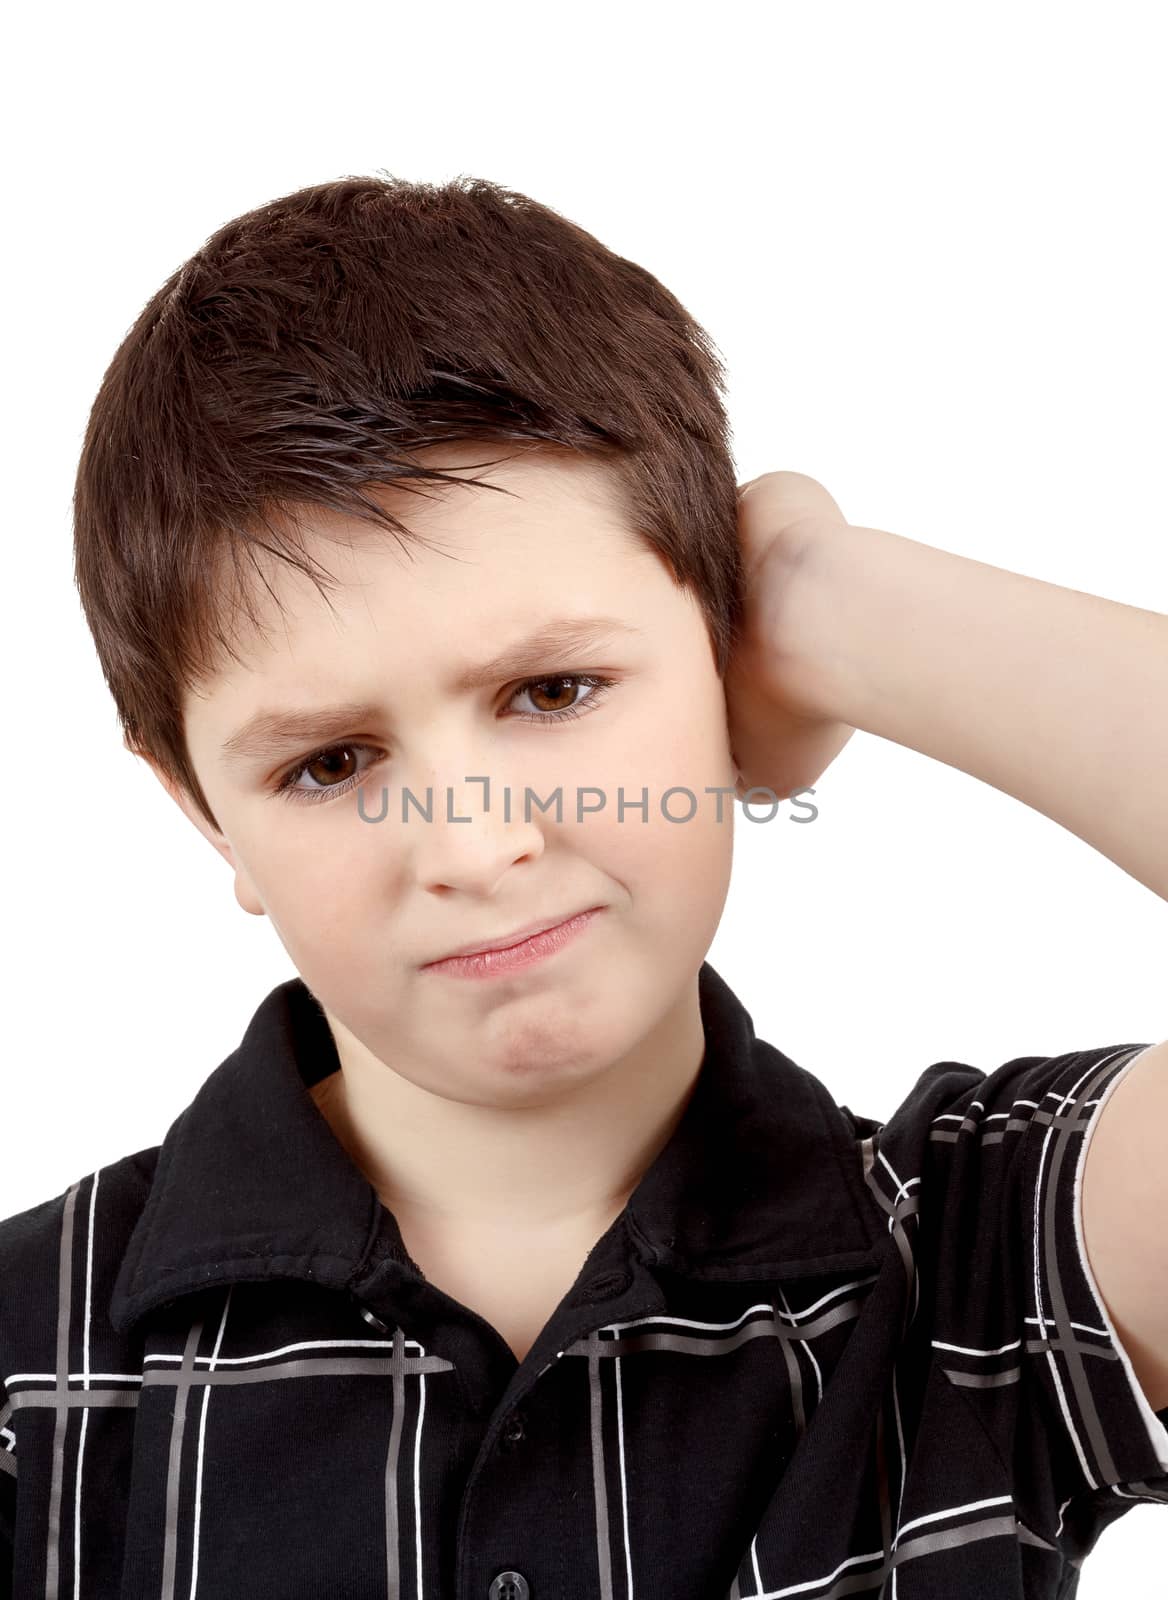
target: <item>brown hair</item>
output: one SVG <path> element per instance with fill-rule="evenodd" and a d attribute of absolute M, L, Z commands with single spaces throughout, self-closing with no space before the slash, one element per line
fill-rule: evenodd
<path fill-rule="evenodd" d="M 330 577 L 310 559 L 296 529 L 299 510 L 316 506 L 382 525 L 403 541 L 420 538 L 364 491 L 368 485 L 447 482 L 448 474 L 416 463 L 414 451 L 455 440 L 515 440 L 591 453 L 608 461 L 629 523 L 701 603 L 720 676 L 741 623 L 742 572 L 722 362 L 709 336 L 653 276 L 547 206 L 486 180 L 461 176 L 439 186 L 384 176 L 344 177 L 275 199 L 222 226 L 151 298 L 120 345 L 103 379 L 88 421 L 74 493 L 75 581 L 127 744 L 185 789 L 211 825 L 219 830 L 192 767 L 183 730 L 182 704 L 234 649 L 231 620 L 242 611 L 257 625 L 243 563 L 261 575 L 260 552 L 288 561 L 324 590 Z"/>

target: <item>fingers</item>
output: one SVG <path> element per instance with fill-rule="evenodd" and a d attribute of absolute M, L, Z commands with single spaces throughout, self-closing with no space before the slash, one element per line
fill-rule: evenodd
<path fill-rule="evenodd" d="M 781 527 L 806 518 L 818 518 L 845 523 L 846 519 L 837 503 L 823 484 L 808 475 L 788 470 L 776 470 L 761 474 L 739 486 L 736 493 L 739 504 L 749 498 L 752 515 L 757 510 L 773 525 Z"/>

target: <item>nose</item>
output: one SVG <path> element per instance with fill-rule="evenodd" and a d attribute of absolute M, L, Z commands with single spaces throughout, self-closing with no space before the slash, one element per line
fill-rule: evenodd
<path fill-rule="evenodd" d="M 406 831 L 413 831 L 412 847 L 417 880 L 423 888 L 437 892 L 454 889 L 473 894 L 489 894 L 509 868 L 524 861 L 537 859 L 544 849 L 544 836 L 538 822 L 540 810 L 526 798 L 523 784 L 483 772 L 456 775 L 452 781 L 442 781 L 436 772 L 419 800 L 422 810 L 412 810 Z"/>

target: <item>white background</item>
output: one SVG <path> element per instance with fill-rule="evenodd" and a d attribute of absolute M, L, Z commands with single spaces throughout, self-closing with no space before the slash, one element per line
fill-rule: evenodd
<path fill-rule="evenodd" d="M 236 907 L 228 869 L 123 746 L 72 584 L 69 495 L 89 405 L 117 344 L 157 285 L 229 217 L 308 183 L 380 170 L 417 180 L 483 175 L 544 200 L 659 276 L 707 327 L 726 358 L 739 478 L 782 466 L 820 477 L 852 520 L 1075 588 L 1168 613 L 1165 189 L 1165 35 L 1159 6 L 840 4 L 457 6 L 258 6 L 21 8 L 7 78 L 4 678 L 5 1042 L 0 1217 L 56 1194 L 82 1174 L 159 1140 L 212 1068 L 234 1047 L 259 1000 L 292 969 L 270 926 Z M 820 1076 L 854 1110 L 886 1118 L 929 1062 L 962 1059 L 987 1070 L 1015 1055 L 1164 1037 L 1166 905 L 1084 843 L 1010 797 L 909 749 L 859 733 L 818 786 L 815 825 L 737 823 L 735 882 L 710 959 L 751 1010 L 757 1031 Z M 1164 1512 L 1139 1505 L 1103 1538 L 1082 1577 L 1082 1600 L 1163 1595 Z"/>

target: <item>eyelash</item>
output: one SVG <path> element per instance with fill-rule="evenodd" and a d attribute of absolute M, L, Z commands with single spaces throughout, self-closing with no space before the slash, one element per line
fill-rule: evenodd
<path fill-rule="evenodd" d="M 519 718 L 535 724 L 553 724 L 586 714 L 583 707 L 592 707 L 601 700 L 615 683 L 615 679 L 589 674 L 555 673 L 526 679 L 516 686 L 511 698 L 534 686 L 541 686 L 551 682 L 563 682 L 586 686 L 593 690 L 586 700 L 557 712 L 538 713 L 526 712 L 515 713 Z M 368 770 L 355 774 L 339 783 L 312 789 L 297 789 L 295 785 L 300 776 L 321 757 L 340 750 L 367 750 L 374 747 L 363 744 L 341 742 L 319 749 L 305 758 L 281 778 L 273 792 L 295 802 L 304 801 L 311 803 L 347 792 L 363 780 Z"/>

